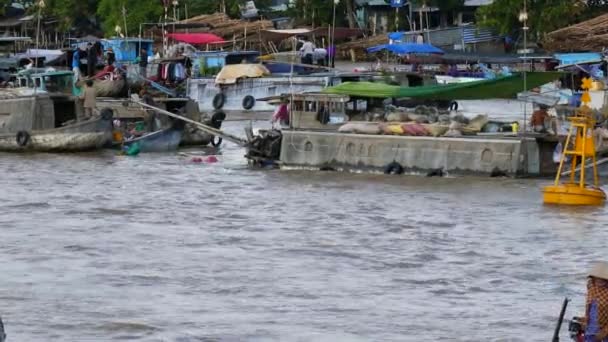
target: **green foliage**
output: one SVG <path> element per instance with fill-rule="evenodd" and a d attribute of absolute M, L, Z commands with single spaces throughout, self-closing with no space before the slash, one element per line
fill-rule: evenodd
<path fill-rule="evenodd" d="M 572 0 L 528 0 L 528 25 L 530 28 L 530 36 L 534 39 L 540 39 L 544 34 L 576 22 L 587 9 L 581 2 Z M 479 8 L 476 14 L 478 22 L 483 26 L 496 29 L 503 34 L 509 34 L 521 28 L 523 25 L 519 20 L 519 15 L 523 8 L 523 4 L 522 0 L 496 0 L 493 4 Z"/>
<path fill-rule="evenodd" d="M 103 29 L 107 36 L 116 36 L 115 27 L 120 26 L 123 34 L 125 33 L 124 20 L 122 11 L 123 5 L 126 10 L 127 35 L 134 36 L 139 32 L 139 25 L 148 22 L 158 22 L 164 12 L 163 8 L 160 1 L 153 1 L 149 0 L 145 1 L 137 0 L 99 0 L 96 13 L 102 19 Z"/>
<path fill-rule="evenodd" d="M 204 14 L 211 14 L 219 11 L 221 6 L 221 0 L 180 0 L 180 6 L 187 4 L 188 8 L 188 15 L 192 16 Z M 244 3 L 244 1 L 238 0 L 225 0 L 226 9 L 229 16 L 236 18 L 240 17 L 240 10 L 238 5 Z M 262 10 L 271 5 L 272 0 L 256 0 L 255 3 L 258 9 Z"/>
<path fill-rule="evenodd" d="M 43 15 L 49 15 L 57 17 L 59 20 L 60 29 L 65 30 L 69 29 L 73 25 L 75 20 L 79 18 L 94 16 L 97 5 L 97 1 L 95 0 L 82 1 L 76 0 L 44 0 L 45 5 L 43 11 Z M 38 11 L 38 6 L 31 6 L 29 11 Z"/>
<path fill-rule="evenodd" d="M 331 24 L 333 20 L 333 1 L 329 0 L 295 0 L 295 6 L 290 7 L 286 14 L 291 17 L 296 18 L 298 22 L 306 25 L 323 26 Z M 353 0 L 341 0 L 336 9 L 336 26 L 349 26 L 347 14 L 348 10 L 347 1 L 349 1 L 353 9 Z"/>

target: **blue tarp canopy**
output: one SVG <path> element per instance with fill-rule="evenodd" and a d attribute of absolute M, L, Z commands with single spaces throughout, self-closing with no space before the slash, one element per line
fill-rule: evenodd
<path fill-rule="evenodd" d="M 400 41 L 405 36 L 405 32 L 392 32 L 388 34 L 388 38 L 392 40 Z"/>
<path fill-rule="evenodd" d="M 428 44 L 406 43 L 402 43 L 398 44 L 384 44 L 369 48 L 367 50 L 368 53 L 372 53 L 384 50 L 387 50 L 396 54 L 402 55 L 407 54 L 444 54 L 444 51 L 432 45 Z"/>
<path fill-rule="evenodd" d="M 567 53 L 565 54 L 555 54 L 555 58 L 560 61 L 560 67 L 564 66 L 568 66 L 577 64 L 581 64 L 598 63 L 602 61 L 602 55 L 599 53 Z"/>

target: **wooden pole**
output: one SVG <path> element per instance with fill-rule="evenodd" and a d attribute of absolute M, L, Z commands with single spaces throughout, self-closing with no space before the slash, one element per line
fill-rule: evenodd
<path fill-rule="evenodd" d="M 145 108 L 151 109 L 161 114 L 177 119 L 187 122 L 196 126 L 207 133 L 214 135 L 219 136 L 240 146 L 245 147 L 249 145 L 246 140 L 236 136 L 215 128 L 201 123 L 180 115 L 175 114 L 157 107 L 147 104 L 135 98 L 131 98 L 130 101 Z"/>

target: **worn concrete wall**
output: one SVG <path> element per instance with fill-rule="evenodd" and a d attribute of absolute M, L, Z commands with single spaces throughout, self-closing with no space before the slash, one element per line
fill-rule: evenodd
<path fill-rule="evenodd" d="M 281 159 L 285 166 L 302 166 L 313 167 L 326 166 L 380 170 L 395 160 L 407 170 L 418 171 L 441 169 L 454 173 L 475 173 L 488 174 L 497 168 L 511 175 L 538 173 L 538 149 L 533 140 L 523 142 L 518 139 L 493 139 L 473 137 L 469 138 L 442 138 L 347 134 L 318 132 L 284 131 L 282 144 Z"/>
<path fill-rule="evenodd" d="M 42 95 L 37 96 L 19 97 L 11 99 L 4 99 L 0 100 L 0 132 L 7 133 L 17 132 L 21 130 L 29 131 L 36 130 L 41 130 L 54 128 L 54 109 L 52 101 L 48 96 Z"/>

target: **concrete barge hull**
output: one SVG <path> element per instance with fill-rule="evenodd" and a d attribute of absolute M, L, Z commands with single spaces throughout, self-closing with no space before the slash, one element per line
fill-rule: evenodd
<path fill-rule="evenodd" d="M 312 168 L 329 167 L 341 170 L 383 171 L 390 162 L 397 161 L 407 172 L 416 173 L 441 169 L 453 174 L 490 174 L 497 169 L 510 176 L 537 176 L 542 174 L 540 152 L 537 141 L 531 138 L 523 139 L 457 138 L 448 138 L 347 134 L 337 133 L 301 131 L 285 131 L 283 134 L 280 159 L 282 167 L 308 167 Z"/>

